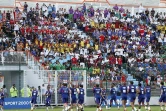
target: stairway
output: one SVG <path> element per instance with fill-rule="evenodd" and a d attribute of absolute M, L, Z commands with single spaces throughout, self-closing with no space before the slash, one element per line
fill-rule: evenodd
<path fill-rule="evenodd" d="M 122 72 L 127 76 L 127 80 L 128 82 L 133 81 L 134 83 L 134 85 L 138 85 L 138 81 L 132 76 L 134 75 L 129 74 L 127 70 L 126 69 L 122 69 Z"/>

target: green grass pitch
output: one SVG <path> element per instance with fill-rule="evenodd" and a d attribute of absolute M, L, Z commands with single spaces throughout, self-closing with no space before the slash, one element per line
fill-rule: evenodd
<path fill-rule="evenodd" d="M 103 107 L 102 111 L 124 111 L 121 106 L 120 110 L 118 110 L 118 109 L 114 107 L 115 108 L 112 108 L 108 110 L 107 110 L 104 108 Z M 96 108 L 94 107 L 85 107 L 84 111 L 96 111 Z M 152 108 L 151 106 L 151 111 L 161 111 L 160 107 L 158 106 L 153 106 Z M 49 111 L 62 111 L 62 107 L 57 107 L 59 108 L 56 107 L 52 109 L 49 109 Z M 30 109 L 25 110 L 21 109 L 17 109 L 19 110 L 4 110 L 7 111 L 30 111 Z M 46 111 L 46 109 L 35 109 L 32 111 Z M 131 108 L 132 107 L 127 107 L 127 111 L 132 111 Z M 141 111 L 146 111 L 144 107 L 143 107 Z M 137 106 L 137 108 L 138 108 L 138 107 Z"/>

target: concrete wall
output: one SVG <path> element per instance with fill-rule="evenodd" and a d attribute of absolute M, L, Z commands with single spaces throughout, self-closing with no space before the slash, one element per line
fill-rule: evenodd
<path fill-rule="evenodd" d="M 17 89 L 19 92 L 20 95 L 20 91 L 23 86 L 23 71 L 18 72 L 20 71 L 0 71 L 1 73 L 4 77 L 4 85 L 6 85 L 7 90 L 10 97 L 10 88 L 11 88 L 13 84 L 15 84 Z"/>
<path fill-rule="evenodd" d="M 43 79 L 44 80 L 42 73 L 42 71 L 37 71 L 25 70 L 24 73 L 25 75 L 26 73 L 25 78 L 25 82 L 27 83 L 24 83 L 32 87 L 33 86 L 37 88 L 37 87 L 42 85 L 44 83 Z"/>

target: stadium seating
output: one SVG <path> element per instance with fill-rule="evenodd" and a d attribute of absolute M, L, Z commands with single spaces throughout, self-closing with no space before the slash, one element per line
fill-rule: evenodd
<path fill-rule="evenodd" d="M 166 73 L 165 51 L 163 46 L 166 44 L 166 28 L 164 24 L 165 18 L 155 15 L 154 17 L 150 15 L 150 10 L 147 15 L 147 10 L 143 13 L 137 13 L 132 16 L 126 9 L 122 12 L 118 11 L 119 10 L 110 11 L 106 9 L 102 10 L 96 10 L 92 6 L 84 11 L 77 9 L 71 9 L 64 14 L 62 9 L 58 11 L 53 10 L 49 13 L 42 11 L 41 16 L 37 15 L 38 13 L 32 10 L 22 11 L 27 14 L 27 16 L 18 18 L 13 22 L 13 18 L 4 18 L 1 20 L 3 24 L 1 28 L 3 31 L 3 36 L 10 38 L 11 41 L 5 40 L 1 40 L 0 43 L 3 52 L 0 58 L 0 64 L 9 65 L 17 65 L 21 63 L 23 65 L 28 64 L 30 68 L 39 69 L 38 67 L 48 70 L 85 70 L 93 77 L 99 76 L 104 79 L 100 81 L 106 81 L 108 75 L 112 82 L 117 81 L 118 75 L 122 73 L 126 76 L 127 81 L 134 81 L 135 86 L 141 81 L 146 81 L 148 74 L 162 75 Z M 20 53 L 10 52 L 11 48 L 14 51 L 21 51 L 30 52 L 31 54 L 27 55 L 27 53 Z M 20 14 L 20 10 L 16 8 L 15 13 L 16 15 Z M 11 34 L 5 31 L 11 29 Z"/>

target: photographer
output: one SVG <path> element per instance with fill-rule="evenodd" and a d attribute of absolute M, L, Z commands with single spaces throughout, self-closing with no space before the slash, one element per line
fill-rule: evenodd
<path fill-rule="evenodd" d="M 13 84 L 13 85 L 10 89 L 10 93 L 12 98 L 16 98 L 17 96 L 18 91 L 16 87 L 15 88 L 15 84 Z"/>

